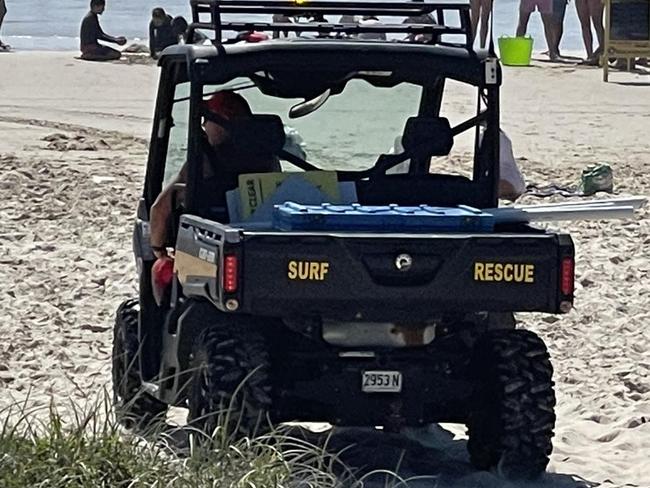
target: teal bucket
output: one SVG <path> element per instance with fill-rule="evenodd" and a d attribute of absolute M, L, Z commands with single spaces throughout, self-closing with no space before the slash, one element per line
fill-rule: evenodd
<path fill-rule="evenodd" d="M 533 47 L 533 40 L 530 36 L 522 37 L 513 37 L 503 36 L 498 39 L 498 41 L 501 63 L 507 66 L 529 66 L 531 59 Z"/>

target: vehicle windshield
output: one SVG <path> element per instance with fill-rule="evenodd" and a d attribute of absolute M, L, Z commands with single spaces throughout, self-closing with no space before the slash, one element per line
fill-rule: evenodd
<path fill-rule="evenodd" d="M 286 141 L 283 152 L 278 150 L 273 171 L 294 172 L 310 169 L 337 171 L 339 181 L 356 181 L 360 202 L 397 202 L 451 204 L 458 202 L 480 206 L 492 204 L 492 185 L 487 181 L 493 177 L 494 139 L 483 140 L 480 119 L 488 123 L 487 95 L 482 89 L 447 79 L 442 92 L 405 82 L 389 87 L 375 86 L 364 79 L 352 79 L 343 87 L 339 86 L 322 104 L 313 103 L 314 111 L 305 110 L 299 118 L 290 117 L 291 109 L 305 102 L 303 98 L 282 98 L 265 94 L 248 77 L 221 84 L 202 84 L 203 101 L 209 100 L 216 92 L 232 90 L 244 97 L 255 115 L 278 115 L 284 126 Z M 200 177 L 197 181 L 208 181 L 212 163 L 202 145 L 201 153 L 188 154 L 188 138 L 195 134 L 207 142 L 203 118 L 198 118 L 196 128 L 189 125 L 190 101 L 190 82 L 176 85 L 165 170 L 165 185 L 186 162 L 201 162 Z M 268 172 L 251 159 L 227 162 L 235 169 L 233 174 Z M 240 140 L 256 140 L 254 135 L 245 136 L 239 131 Z M 378 184 L 383 173 L 391 180 Z M 426 115 L 417 117 L 422 105 Z M 315 101 L 319 94 L 311 92 L 310 98 Z M 426 171 L 431 178 L 421 178 Z M 410 181 L 418 180 L 416 189 Z"/>
<path fill-rule="evenodd" d="M 331 96 L 319 109 L 303 117 L 289 120 L 288 114 L 291 107 L 302 101 L 301 99 L 284 100 L 265 96 L 255 89 L 245 90 L 240 92 L 250 103 L 254 113 L 274 113 L 281 116 L 285 124 L 295 130 L 303 140 L 308 161 L 323 169 L 350 170 L 362 170 L 371 167 L 375 162 L 379 154 L 386 153 L 392 149 L 395 140 L 402 132 L 407 119 L 417 114 L 420 98 L 421 88 L 410 84 L 402 84 L 392 89 L 376 88 L 362 80 L 351 80 L 341 94 Z"/>
<path fill-rule="evenodd" d="M 404 82 L 392 88 L 376 87 L 363 80 L 355 79 L 348 82 L 342 93 L 333 95 L 315 111 L 299 118 L 290 118 L 289 114 L 292 107 L 305 101 L 297 98 L 285 99 L 268 96 L 262 93 L 247 79 L 237 79 L 225 85 L 205 85 L 203 91 L 207 99 L 213 93 L 233 87 L 247 100 L 255 114 L 276 114 L 282 118 L 290 145 L 299 145 L 304 152 L 306 160 L 321 169 L 328 170 L 358 171 L 372 168 L 380 154 L 402 153 L 401 139 L 407 119 L 417 115 L 422 94 L 422 87 Z M 473 161 L 474 130 L 457 137 L 451 155 L 436 158 L 432 164 L 432 172 L 464 175 L 470 178 Z M 452 126 L 476 115 L 475 95 L 466 98 L 462 111 L 458 109 L 458 104 L 450 110 L 443 109 L 440 115 L 449 117 Z M 296 167 L 283 161 L 282 166 L 284 171 L 297 171 Z M 177 90 L 177 99 L 188 93 L 190 87 L 184 85 L 182 90 Z M 184 100 L 175 104 L 175 112 L 186 112 L 187 108 L 176 109 L 176 105 L 186 106 L 188 102 Z M 407 172 L 407 165 L 400 165 L 391 172 Z M 175 124 L 184 123 L 175 116 Z M 174 170 L 168 167 L 168 172 Z"/>

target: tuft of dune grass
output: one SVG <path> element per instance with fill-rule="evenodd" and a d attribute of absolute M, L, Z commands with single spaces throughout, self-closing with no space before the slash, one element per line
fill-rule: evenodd
<path fill-rule="evenodd" d="M 29 410 L 25 404 L 16 404 L 0 412 L 0 488 L 16 488 L 175 487 L 187 488 L 202 487 L 254 488 L 261 487 L 326 487 L 342 486 L 334 471 L 335 458 L 321 448 L 277 430 L 260 437 L 235 440 L 216 431 L 212 442 L 202 442 L 180 452 L 173 439 L 174 431 L 166 431 L 154 426 L 145 432 L 131 433 L 121 427 L 111 409 L 110 401 L 104 399 L 84 408 L 72 403 L 65 407 L 52 404 L 46 409 Z"/>
<path fill-rule="evenodd" d="M 408 487 L 410 482 L 429 478 L 432 488 L 437 485 L 436 476 L 405 479 L 391 470 L 375 470 L 356 477 L 352 470 L 341 462 L 337 454 L 327 451 L 327 438 L 322 445 L 311 444 L 289 427 L 272 428 L 270 432 L 253 438 L 240 439 L 226 432 L 227 415 L 220 414 L 223 421 L 210 436 L 187 427 L 170 426 L 161 419 L 136 430 L 126 430 L 118 420 L 125 418 L 114 411 L 108 394 L 104 390 L 96 401 L 88 401 L 82 405 L 72 402 L 66 405 L 51 404 L 44 408 L 28 408 L 29 400 L 0 410 L 0 488 L 177 488 L 363 488 L 371 477 L 382 476 L 385 488 Z M 179 443 L 179 438 L 192 440 Z"/>

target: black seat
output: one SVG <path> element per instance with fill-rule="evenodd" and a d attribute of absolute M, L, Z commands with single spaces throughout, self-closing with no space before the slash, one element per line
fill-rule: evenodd
<path fill-rule="evenodd" d="M 281 118 L 275 115 L 253 115 L 249 117 L 232 119 L 226 124 L 229 135 L 227 142 L 220 146 L 218 153 L 225 171 L 232 171 L 238 174 L 275 171 L 279 170 L 278 156 L 285 144 L 285 135 L 284 128 Z"/>
<path fill-rule="evenodd" d="M 406 153 L 413 158 L 417 159 L 435 156 L 445 156 L 449 154 L 453 146 L 454 140 L 454 136 L 448 119 L 441 117 L 433 117 L 420 116 L 409 118 L 406 123 L 402 138 L 402 144 Z"/>

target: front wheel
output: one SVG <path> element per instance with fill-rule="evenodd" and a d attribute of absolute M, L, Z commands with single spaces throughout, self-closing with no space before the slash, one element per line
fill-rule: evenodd
<path fill-rule="evenodd" d="M 471 367 L 477 386 L 468 423 L 468 449 L 472 463 L 479 469 L 497 468 L 502 475 L 511 479 L 534 479 L 545 471 L 552 448 L 551 440 L 555 423 L 554 407 L 556 403 L 552 378 L 553 371 L 548 352 L 542 340 L 532 332 L 524 330 L 497 330 L 488 332 L 476 342 Z"/>
<path fill-rule="evenodd" d="M 122 303 L 116 313 L 114 329 L 112 357 L 112 376 L 114 404 L 120 422 L 130 427 L 148 423 L 161 416 L 167 411 L 167 405 L 142 390 L 142 382 L 139 370 L 139 360 L 140 346 L 138 332 L 138 322 L 139 312 L 137 298 Z"/>

